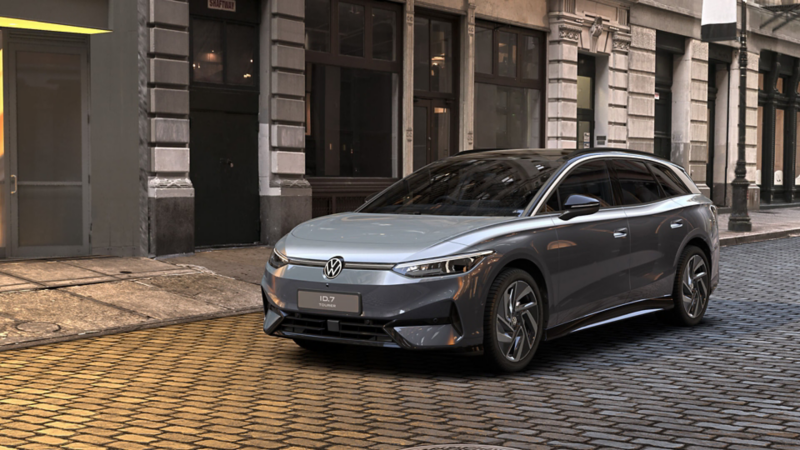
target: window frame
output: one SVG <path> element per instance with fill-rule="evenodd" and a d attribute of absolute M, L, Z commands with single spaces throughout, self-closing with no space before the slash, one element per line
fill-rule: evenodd
<path fill-rule="evenodd" d="M 398 73 L 402 73 L 404 54 L 403 56 L 404 22 L 405 14 L 401 5 L 387 2 L 377 3 L 370 0 L 330 0 L 331 9 L 330 20 L 330 52 L 304 49 L 306 63 L 312 63 L 335 66 Z M 350 3 L 359 5 L 364 7 L 365 14 L 364 35 L 364 57 L 340 55 L 339 24 L 339 3 Z M 372 13 L 373 9 L 385 10 L 394 12 L 396 17 L 395 54 L 395 61 L 382 60 L 373 58 L 373 39 L 374 27 Z"/>
<path fill-rule="evenodd" d="M 474 71 L 474 82 L 540 90 L 544 95 L 546 85 L 545 81 L 546 53 L 546 37 L 544 33 L 537 30 L 521 28 L 487 21 L 477 21 L 475 26 L 481 28 L 488 28 L 492 30 L 492 74 L 487 74 Z M 498 37 L 500 32 L 512 33 L 517 35 L 517 64 L 515 77 L 505 77 L 499 75 L 499 41 Z M 537 38 L 540 44 L 538 80 L 526 80 L 523 76 L 523 46 L 524 38 L 529 36 Z"/>
<path fill-rule="evenodd" d="M 190 86 L 250 92 L 258 92 L 260 89 L 260 51 L 259 24 L 245 21 L 230 19 L 224 19 L 213 16 L 192 14 L 190 18 L 189 47 L 189 56 Z M 194 20 L 199 20 L 217 23 L 221 26 L 221 47 L 223 51 L 222 72 L 222 82 L 218 83 L 198 81 L 195 81 L 193 68 L 194 62 Z M 249 86 L 238 84 L 231 84 L 227 82 L 229 53 L 228 50 L 228 24 L 236 26 L 246 26 L 254 29 L 255 33 L 253 63 L 254 70 L 252 76 L 253 84 Z"/>
<path fill-rule="evenodd" d="M 430 37 L 430 32 L 432 28 L 432 20 L 450 23 L 452 27 L 453 51 L 452 57 L 453 73 L 453 84 L 451 93 L 435 92 L 430 89 L 431 83 L 431 78 L 429 74 L 428 79 L 428 90 L 417 90 L 414 86 L 414 81 L 412 77 L 411 84 L 413 91 L 415 97 L 431 99 L 442 99 L 453 102 L 453 109 L 456 109 L 461 86 L 461 49 L 462 47 L 460 22 L 457 17 L 436 11 L 419 8 L 415 10 L 414 20 L 418 18 L 428 19 L 429 41 L 429 55 L 432 54 L 433 41 Z M 428 69 L 430 70 L 430 56 L 429 59 Z"/>

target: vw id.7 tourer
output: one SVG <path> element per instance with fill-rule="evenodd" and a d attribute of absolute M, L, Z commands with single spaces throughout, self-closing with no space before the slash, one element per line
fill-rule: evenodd
<path fill-rule="evenodd" d="M 605 149 L 576 152 L 557 150 L 506 150 L 466 152 L 421 168 L 367 201 L 358 211 L 321 217 L 299 225 L 277 243 L 268 262 L 262 284 L 265 313 L 264 330 L 269 335 L 290 338 L 305 349 L 322 350 L 343 344 L 420 349 L 458 349 L 481 353 L 495 368 L 505 371 L 520 371 L 531 361 L 540 342 L 613 321 L 653 312 L 678 325 L 691 326 L 701 321 L 719 277 L 719 242 L 716 207 L 699 190 L 681 167 L 648 154 Z"/>

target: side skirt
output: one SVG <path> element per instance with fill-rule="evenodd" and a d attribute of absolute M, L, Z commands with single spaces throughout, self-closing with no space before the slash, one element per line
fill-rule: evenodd
<path fill-rule="evenodd" d="M 668 310 L 674 308 L 674 303 L 671 296 L 660 297 L 660 298 L 640 300 L 608 309 L 547 329 L 545 333 L 544 339 L 549 341 L 575 332 L 635 317 L 642 315 L 664 310 Z"/>

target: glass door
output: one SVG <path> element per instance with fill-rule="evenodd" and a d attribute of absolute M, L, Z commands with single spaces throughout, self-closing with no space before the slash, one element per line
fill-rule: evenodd
<path fill-rule="evenodd" d="M 39 42 L 35 45 L 26 43 L 21 37 L 18 42 L 12 39 L 7 47 L 5 75 L 8 79 L 9 149 L 8 181 L 11 237 L 9 257 L 71 256 L 89 254 L 89 232 L 87 58 L 85 43 L 69 44 Z"/>
<path fill-rule="evenodd" d="M 452 111 L 446 101 L 438 100 L 414 99 L 414 125 L 413 146 L 413 169 L 416 170 L 432 162 L 449 157 L 453 154 L 451 133 L 452 129 Z"/>

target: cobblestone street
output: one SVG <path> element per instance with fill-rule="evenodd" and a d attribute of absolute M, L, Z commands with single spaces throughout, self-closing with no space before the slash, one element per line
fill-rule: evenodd
<path fill-rule="evenodd" d="M 594 329 L 544 344 L 530 368 L 522 374 L 497 376 L 481 371 L 479 358 L 354 348 L 337 355 L 314 355 L 287 340 L 264 336 L 259 313 L 62 343 L 0 353 L 0 446 L 15 448 L 303 448 L 371 447 L 395 448 L 442 443 L 479 443 L 521 448 L 726 448 L 800 449 L 800 237 L 724 248 L 722 252 L 721 282 L 702 325 L 694 329 L 669 327 L 649 316 Z"/>

